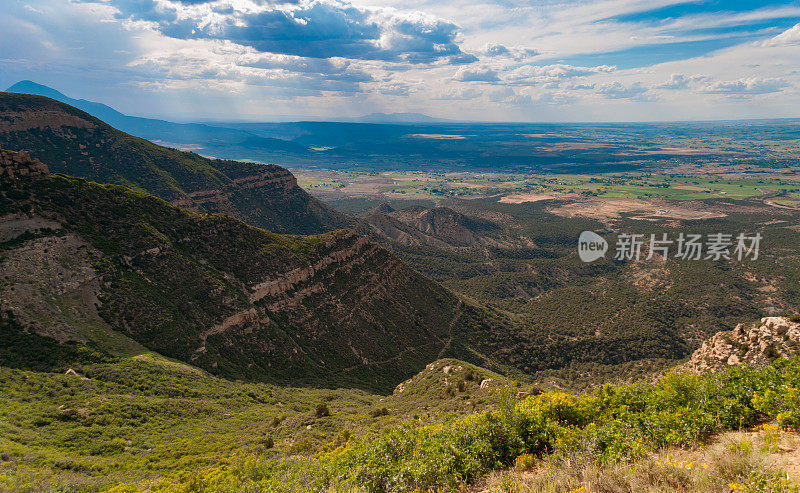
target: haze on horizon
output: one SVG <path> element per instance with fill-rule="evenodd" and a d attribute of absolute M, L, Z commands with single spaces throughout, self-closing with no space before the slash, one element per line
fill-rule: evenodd
<path fill-rule="evenodd" d="M 609 0 L 561 1 L 467 0 L 463 1 L 311 0 L 279 2 L 261 0 L 6 0 L 0 18 L 0 86 L 4 88 L 24 78 L 48 85 L 72 97 L 102 102 L 127 114 L 177 120 L 268 120 L 293 118 L 338 119 L 373 113 L 413 112 L 446 119 L 480 121 L 639 121 L 800 117 L 800 1 L 766 1 Z"/>

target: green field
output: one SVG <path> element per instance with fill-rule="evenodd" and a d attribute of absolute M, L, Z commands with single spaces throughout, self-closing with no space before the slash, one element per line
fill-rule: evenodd
<path fill-rule="evenodd" d="M 781 178 L 723 178 L 712 175 L 677 175 L 636 173 L 583 175 L 528 175 L 501 173 L 441 173 L 407 172 L 315 171 L 295 169 L 300 186 L 315 194 L 336 193 L 346 196 L 367 196 L 416 199 L 454 197 L 469 198 L 526 193 L 557 193 L 566 196 L 591 196 L 611 198 L 645 199 L 654 198 L 684 201 L 717 198 L 742 199 L 754 197 L 777 197 L 776 203 L 794 207 L 800 198 L 800 181 Z"/>

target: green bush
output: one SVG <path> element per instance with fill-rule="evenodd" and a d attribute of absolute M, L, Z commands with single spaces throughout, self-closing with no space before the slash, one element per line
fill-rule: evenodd
<path fill-rule="evenodd" d="M 327 417 L 331 415 L 330 411 L 327 405 L 323 403 L 319 403 L 321 404 L 318 404 L 315 410 L 315 416 L 318 418 Z"/>

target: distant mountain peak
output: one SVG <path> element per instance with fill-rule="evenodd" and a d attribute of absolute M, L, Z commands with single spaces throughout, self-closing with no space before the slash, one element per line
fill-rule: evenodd
<path fill-rule="evenodd" d="M 121 121 L 129 117 L 104 104 L 86 100 L 72 98 L 53 88 L 28 80 L 23 80 L 15 84 L 8 88 L 7 92 L 41 96 L 47 97 L 66 104 L 73 106 L 94 116 L 113 126 L 117 127 L 121 126 Z"/>
<path fill-rule="evenodd" d="M 396 210 L 390 206 L 388 202 L 383 202 L 370 210 L 367 215 L 382 214 L 388 214 Z"/>
<path fill-rule="evenodd" d="M 399 112 L 393 113 L 385 113 L 375 112 L 355 119 L 355 121 L 366 123 L 425 123 L 444 122 L 449 120 L 447 120 L 436 118 L 420 113 Z"/>
<path fill-rule="evenodd" d="M 61 101 L 63 99 L 69 99 L 67 96 L 57 90 L 41 84 L 28 80 L 23 80 L 14 84 L 7 89 L 6 92 L 29 94 L 44 96 Z"/>

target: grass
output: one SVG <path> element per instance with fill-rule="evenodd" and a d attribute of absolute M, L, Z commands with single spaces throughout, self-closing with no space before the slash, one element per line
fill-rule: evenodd
<path fill-rule="evenodd" d="M 151 352 L 100 364 L 69 364 L 79 375 L 19 370 L 0 366 L 0 491 L 41 491 L 42 484 L 50 485 L 54 491 L 105 491 L 118 485 L 179 484 L 202 472 L 224 464 L 261 460 L 279 461 L 290 456 L 296 461 L 326 453 L 362 436 L 410 422 L 425 426 L 488 408 L 494 404 L 493 393 L 510 382 L 490 372 L 456 360 L 440 360 L 405 384 L 405 390 L 392 397 L 345 389 L 333 390 L 283 387 L 223 380 L 194 367 Z M 492 389 L 479 389 L 482 380 L 493 378 Z"/>
<path fill-rule="evenodd" d="M 120 332 L 112 329 L 98 317 L 86 317 L 76 318 L 72 314 L 78 312 L 82 307 L 82 301 L 76 294 L 70 295 L 53 295 L 53 301 L 66 321 L 73 327 L 78 328 L 78 335 L 83 339 L 89 341 L 94 345 L 102 348 L 109 353 L 116 356 L 131 357 L 149 352 L 147 348 Z M 46 323 L 53 323 L 46 319 Z"/>
<path fill-rule="evenodd" d="M 0 369 L 2 396 L 0 400 L 0 450 L 3 454 L 0 469 L 0 491 L 36 491 L 36 483 L 25 487 L 19 483 L 26 477 L 49 477 L 48 482 L 76 489 L 103 490 L 120 483 L 134 483 L 209 467 L 227 456 L 240 454 L 255 456 L 276 449 L 285 452 L 304 440 L 313 450 L 331 439 L 333 424 L 348 419 L 356 424 L 368 418 L 357 411 L 368 406 L 378 398 L 358 391 L 330 391 L 282 388 L 267 385 L 230 382 L 213 377 L 186 365 L 170 361 L 156 355 L 143 355 L 135 359 L 100 365 L 76 366 L 79 374 L 89 379 L 59 374 Z M 317 406 L 324 402 L 332 411 L 332 416 L 318 419 L 314 413 Z M 274 447 L 264 446 L 269 438 Z"/>
<path fill-rule="evenodd" d="M 711 443 L 693 448 L 670 448 L 649 454 L 639 460 L 600 467 L 588 457 L 579 454 L 566 457 L 550 457 L 540 462 L 519 459 L 513 468 L 490 475 L 482 486 L 485 490 L 512 493 L 543 493 L 567 491 L 578 492 L 618 492 L 629 491 L 653 493 L 659 492 L 744 491 L 797 492 L 799 487 L 787 477 L 787 469 L 797 474 L 796 466 L 787 459 L 800 447 L 800 438 L 796 433 L 784 432 L 774 425 L 765 425 L 752 432 L 728 432 L 714 438 Z"/>
<path fill-rule="evenodd" d="M 249 473 L 239 466 L 228 465 L 211 471 L 200 478 L 213 491 L 260 489 L 272 490 L 279 481 L 287 490 L 292 488 L 285 478 L 300 477 L 309 467 L 317 471 L 312 489 L 358 488 L 368 491 L 453 490 L 518 462 L 537 463 L 536 456 L 558 461 L 581 455 L 584 462 L 609 471 L 676 447 L 697 447 L 721 431 L 742 429 L 785 412 L 791 412 L 797 419 L 796 402 L 764 404 L 763 396 L 769 388 L 797 385 L 797 362 L 782 362 L 769 369 L 736 368 L 719 375 L 700 376 L 674 373 L 653 384 L 606 386 L 581 396 L 556 392 L 547 392 L 518 401 L 499 400 L 496 410 L 466 416 L 422 428 L 405 425 L 354 441 L 330 453 L 310 457 L 300 461 L 255 462 L 248 466 Z M 765 476 L 740 474 L 744 469 L 733 460 L 726 477 L 742 485 L 779 482 L 780 473 Z"/>

